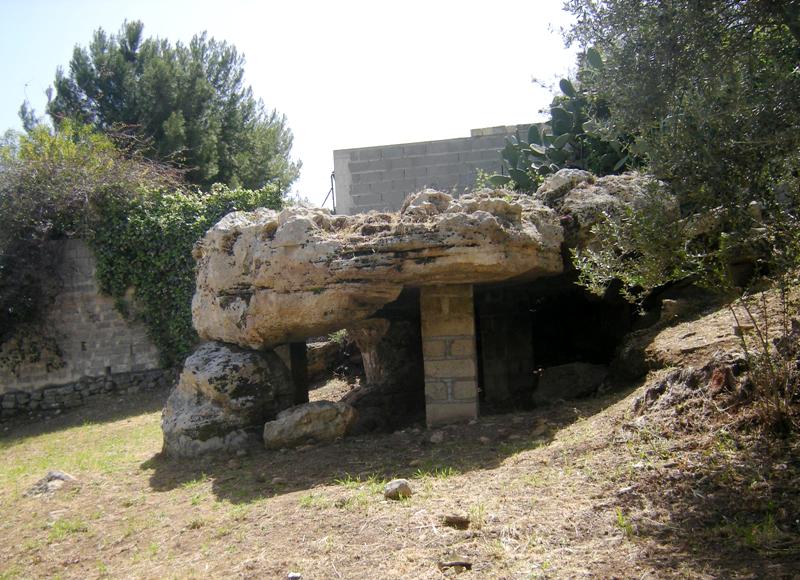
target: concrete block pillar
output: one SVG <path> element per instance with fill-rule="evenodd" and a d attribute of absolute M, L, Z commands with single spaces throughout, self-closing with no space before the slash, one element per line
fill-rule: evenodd
<path fill-rule="evenodd" d="M 472 284 L 422 287 L 420 297 L 421 321 L 425 378 L 426 418 L 428 426 L 433 426 L 478 418 L 478 382 L 473 293 Z"/>

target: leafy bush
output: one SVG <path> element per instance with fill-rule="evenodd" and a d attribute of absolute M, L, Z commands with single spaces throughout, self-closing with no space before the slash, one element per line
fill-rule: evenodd
<path fill-rule="evenodd" d="M 793 3 L 711 0 L 701 4 L 687 0 L 666 3 L 625 0 L 567 0 L 564 5 L 576 18 L 566 40 L 596 47 L 602 61 L 581 78 L 581 88 L 607 107 L 602 127 L 589 126 L 605 134 L 628 135 L 629 149 L 639 155 L 647 171 L 667 184 L 679 202 L 681 227 L 664 220 L 657 203 L 636 211 L 640 215 L 612 216 L 596 228 L 600 247 L 576 256 L 583 282 L 599 290 L 614 275 L 639 295 L 688 273 L 707 286 L 730 288 L 748 283 L 737 265 L 752 266 L 750 274 L 777 276 L 800 263 L 787 264 L 780 256 L 796 220 L 800 190 L 800 76 L 797 66 L 800 49 L 800 7 Z"/>
<path fill-rule="evenodd" d="M 112 199 L 98 208 L 103 219 L 92 231 L 90 242 L 97 259 L 97 278 L 102 290 L 114 296 L 124 308 L 126 293 L 130 287 L 136 289 L 132 310 L 147 326 L 151 337 L 159 348 L 163 363 L 170 366 L 180 362 L 197 341 L 191 318 L 191 302 L 195 287 L 193 246 L 215 222 L 231 211 L 254 209 L 258 207 L 281 208 L 282 192 L 274 185 L 255 191 L 214 185 L 209 193 L 147 191 L 127 200 Z"/>
<path fill-rule="evenodd" d="M 596 243 L 584 249 L 572 249 L 572 260 L 579 272 L 579 283 L 595 294 L 602 296 L 614 280 L 622 281 L 621 294 L 631 302 L 639 301 L 655 288 L 667 282 L 683 279 L 693 272 L 697 266 L 691 253 L 687 232 L 691 225 L 691 221 L 678 219 L 679 213 L 675 198 L 662 184 L 655 183 L 646 190 L 644 198 L 634 208 L 626 206 L 614 213 L 607 213 L 592 229 Z"/>
<path fill-rule="evenodd" d="M 87 128 L 65 122 L 60 133 L 52 134 L 44 127 L 36 127 L 27 135 L 10 136 L 0 148 L 0 343 L 20 322 L 33 321 L 58 289 L 57 282 L 51 274 L 58 258 L 45 242 L 52 239 L 86 236 L 101 218 L 97 212 L 97 202 L 101 199 L 125 198 L 142 185 L 158 188 L 175 186 L 179 177 L 166 167 L 123 156 L 108 137 L 96 134 Z"/>
<path fill-rule="evenodd" d="M 281 206 L 283 192 L 277 184 L 255 191 L 214 186 L 206 193 L 185 189 L 178 173 L 166 166 L 146 161 L 131 151 L 122 152 L 111 138 L 65 120 L 56 134 L 41 126 L 8 140 L 0 149 L 0 345 L 15 333 L 19 347 L 0 356 L 12 367 L 25 360 L 34 360 L 38 351 L 53 350 L 48 330 L 37 325 L 43 312 L 59 289 L 58 280 L 52 275 L 58 260 L 49 240 L 78 237 L 88 239 L 97 259 L 97 277 L 101 289 L 118 298 L 118 306 L 126 313 L 143 319 L 167 366 L 179 362 L 197 339 L 191 325 L 191 300 L 194 289 L 194 265 L 191 248 L 210 226 L 230 211 Z M 136 291 L 132 307 L 124 297 L 131 287 Z M 24 324 L 37 330 L 18 335 Z"/>
<path fill-rule="evenodd" d="M 646 154 L 649 172 L 667 182 L 692 210 L 725 206 L 744 205 L 800 170 L 797 159 L 800 148 L 800 69 L 800 5 L 796 2 L 758 2 L 751 0 L 677 0 L 670 2 L 643 2 L 636 0 L 566 0 L 565 7 L 576 17 L 566 40 L 595 47 L 603 54 L 603 73 L 583 79 L 589 90 L 602 97 L 609 107 L 609 127 L 619 133 L 632 135 Z"/>
<path fill-rule="evenodd" d="M 777 306 L 771 308 L 767 302 L 771 299 L 763 292 L 757 295 L 744 295 L 729 307 L 739 330 L 739 336 L 748 369 L 748 376 L 760 422 L 776 433 L 785 436 L 793 430 L 800 430 L 800 348 L 797 343 L 800 338 L 800 321 L 797 317 L 798 305 L 791 288 L 784 284 L 778 284 Z M 743 316 L 737 310 L 744 311 Z"/>

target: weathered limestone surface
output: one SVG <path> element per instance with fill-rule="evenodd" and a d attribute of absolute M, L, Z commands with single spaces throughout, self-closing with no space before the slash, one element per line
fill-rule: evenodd
<path fill-rule="evenodd" d="M 238 450 L 249 445 L 252 432 L 260 430 L 265 422 L 292 404 L 293 386 L 289 371 L 277 355 L 270 351 L 248 351 L 218 343 L 210 342 L 203 345 L 187 359 L 182 373 L 165 406 L 162 416 L 163 450 L 167 455 L 179 457 L 193 457 L 209 452 Z"/>
<path fill-rule="evenodd" d="M 330 372 L 339 364 L 343 361 L 345 357 L 342 345 L 330 339 L 329 341 L 309 343 L 307 356 L 308 360 L 308 377 L 310 381 L 318 380 Z"/>
<path fill-rule="evenodd" d="M 563 237 L 556 213 L 532 197 L 501 191 L 481 191 L 455 199 L 443 193 L 428 190 L 410 196 L 399 213 L 332 216 L 326 210 L 297 207 L 277 212 L 266 210 L 230 213 L 209 231 L 194 251 L 198 266 L 197 290 L 193 303 L 193 322 L 201 337 L 258 349 L 330 332 L 367 318 L 383 305 L 396 299 L 404 286 L 493 282 L 515 277 L 559 274 L 563 268 L 560 248 Z"/>
<path fill-rule="evenodd" d="M 316 401 L 287 409 L 278 414 L 276 419 L 265 424 L 263 432 L 264 445 L 269 449 L 277 449 L 297 446 L 303 444 L 310 443 L 331 442 L 338 438 L 342 437 L 350 431 L 357 419 L 357 411 L 347 403 L 326 401 Z"/>
<path fill-rule="evenodd" d="M 645 201 L 648 188 L 661 186 L 659 182 L 647 176 L 634 172 L 597 178 L 589 172 L 575 169 L 563 169 L 548 178 L 536 192 L 535 197 L 557 212 L 565 229 L 565 240 L 569 246 L 588 247 L 594 239 L 590 229 L 607 213 L 618 211 L 625 207 L 637 208 Z M 674 203 L 675 219 L 679 218 L 678 203 Z"/>
<path fill-rule="evenodd" d="M 554 275 L 563 272 L 562 244 L 583 247 L 592 243 L 591 227 L 603 213 L 640 203 L 654 182 L 636 174 L 599 178 L 577 170 L 563 170 L 550 177 L 534 196 L 485 190 L 455 198 L 429 189 L 409 196 L 399 212 L 333 217 L 327 210 L 296 207 L 277 212 L 265 209 L 228 214 L 197 244 L 194 254 L 198 265 L 197 290 L 193 300 L 193 324 L 202 338 L 218 342 L 205 344 L 188 360 L 180 381 L 167 402 L 162 423 L 165 453 L 188 457 L 209 451 L 239 449 L 248 442 L 251 431 L 293 403 L 292 377 L 275 353 L 264 349 L 351 327 L 362 350 L 369 386 L 352 401 L 361 408 L 377 409 L 386 401 L 391 407 L 412 410 L 422 403 L 422 392 L 400 393 L 405 383 L 422 383 L 411 364 L 396 364 L 391 354 L 423 349 L 426 416 L 429 425 L 473 418 L 479 410 L 473 285 Z M 264 437 L 268 446 L 341 436 L 356 425 L 356 414 L 351 406 L 302 405 L 265 426 Z M 420 288 L 421 334 L 415 322 L 377 318 L 363 322 L 397 300 L 404 288 Z M 561 394 L 565 380 L 540 380 L 540 394 L 547 391 L 548 381 Z M 404 333 L 422 337 L 422 344 L 396 340 Z"/>

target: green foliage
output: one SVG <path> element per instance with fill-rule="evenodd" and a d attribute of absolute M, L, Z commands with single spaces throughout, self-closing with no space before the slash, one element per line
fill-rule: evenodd
<path fill-rule="evenodd" d="M 173 187 L 174 176 L 156 165 L 124 157 L 108 137 L 96 134 L 87 128 L 64 122 L 59 133 L 51 134 L 44 126 L 37 126 L 28 135 L 12 135 L 0 148 L 0 343 L 21 322 L 34 320 L 57 292 L 57 282 L 51 274 L 60 256 L 46 242 L 53 239 L 85 236 L 99 217 L 95 210 L 98 199 L 123 198 L 142 184 L 158 187 Z"/>
<path fill-rule="evenodd" d="M 48 538 L 50 542 L 54 542 L 63 540 L 72 534 L 81 533 L 85 533 L 89 531 L 89 527 L 83 520 L 77 519 L 57 519 L 51 526 Z"/>
<path fill-rule="evenodd" d="M 573 261 L 579 272 L 579 283 L 595 294 L 602 296 L 614 280 L 622 281 L 621 294 L 631 302 L 639 301 L 655 288 L 669 281 L 680 280 L 692 273 L 697 266 L 693 259 L 687 234 L 690 222 L 679 219 L 679 211 L 675 197 L 655 181 L 647 190 L 635 208 L 627 206 L 613 213 L 606 213 L 591 231 L 598 242 L 584 249 L 571 249 Z"/>
<path fill-rule="evenodd" d="M 605 121 L 589 128 L 631 137 L 629 149 L 641 157 L 650 173 L 667 184 L 678 200 L 683 228 L 664 222 L 657 205 L 641 209 L 654 215 L 613 216 L 597 229 L 599 247 L 575 256 L 584 283 L 598 292 L 614 276 L 640 297 L 649 290 L 691 272 L 699 282 L 711 286 L 732 287 L 746 282 L 731 266 L 747 261 L 755 265 L 755 273 L 776 275 L 798 265 L 780 257 L 791 229 L 795 228 L 800 188 L 800 75 L 800 4 L 790 3 L 724 0 L 660 2 L 568 0 L 565 4 L 577 19 L 566 40 L 596 47 L 585 54 L 592 73 L 581 76 L 581 87 L 607 106 Z M 757 220 L 748 212 L 754 205 L 762 215 Z"/>
<path fill-rule="evenodd" d="M 566 40 L 596 46 L 603 55 L 602 73 L 583 79 L 588 89 L 609 103 L 609 126 L 621 134 L 633 135 L 646 153 L 650 171 L 669 184 L 681 197 L 682 202 L 697 208 L 744 204 L 798 171 L 797 156 L 800 145 L 800 69 L 800 5 L 796 2 L 770 2 L 730 0 L 643 2 L 637 0 L 568 0 L 565 4 L 577 19 Z"/>
<path fill-rule="evenodd" d="M 195 288 L 192 246 L 217 221 L 230 211 L 281 206 L 283 190 L 275 183 L 254 191 L 215 185 L 206 193 L 185 190 L 175 173 L 164 166 L 121 152 L 111 138 L 65 120 L 54 134 L 41 125 L 26 135 L 18 135 L 0 148 L 0 343 L 4 343 L 0 364 L 12 368 L 25 361 L 46 360 L 48 365 L 58 366 L 58 349 L 46 328 L 20 334 L 23 325 L 36 324 L 60 287 L 52 273 L 60 259 L 50 240 L 81 236 L 89 241 L 97 259 L 97 276 L 101 289 L 115 296 L 123 310 L 143 319 L 167 366 L 179 362 L 197 339 L 191 325 L 191 300 Z M 136 297 L 130 305 L 126 297 L 132 287 Z"/>
<path fill-rule="evenodd" d="M 169 161 L 185 168 L 187 180 L 205 189 L 218 182 L 234 187 L 259 188 L 271 184 L 284 191 L 297 177 L 300 165 L 290 160 L 292 136 L 283 116 L 267 109 L 244 84 L 244 59 L 233 46 L 206 37 L 205 33 L 194 37 L 187 46 L 179 42 L 173 46 L 166 39 L 144 38 L 142 22 L 125 22 L 116 36 L 98 29 L 88 47 L 75 46 L 68 73 L 59 68 L 55 74 L 55 94 L 48 104 L 48 113 L 58 128 L 68 119 L 76 119 L 101 131 L 125 131 L 148 157 Z M 25 107 L 20 113 L 31 123 L 35 115 Z"/>
<path fill-rule="evenodd" d="M 344 347 L 348 341 L 348 334 L 347 329 L 341 329 L 332 333 L 328 335 L 328 340 L 335 342 L 340 348 Z"/>
<path fill-rule="evenodd" d="M 607 116 L 607 107 L 599 97 L 585 88 L 582 82 L 574 83 L 568 79 L 562 79 L 559 84 L 562 94 L 554 98 L 550 107 L 550 120 L 543 124 L 530 126 L 526 140 L 510 137 L 501 153 L 507 175 L 494 175 L 489 178 L 489 182 L 496 187 L 511 185 L 515 189 L 526 191 L 535 190 L 546 176 L 564 168 L 574 168 L 588 170 L 600 175 L 618 172 L 629 168 L 637 162 L 628 139 L 609 131 L 602 124 Z M 579 80 L 601 73 L 603 65 L 599 53 L 593 48 L 582 58 Z"/>
<path fill-rule="evenodd" d="M 796 290 L 797 280 L 787 274 L 778 279 L 777 296 L 768 297 L 764 292 L 752 295 L 745 294 L 728 307 L 739 329 L 738 334 L 747 365 L 752 394 L 759 421 L 771 431 L 780 436 L 785 436 L 792 432 L 800 430 L 800 359 L 800 323 Z"/>
<path fill-rule="evenodd" d="M 629 538 L 633 536 L 635 532 L 632 524 L 628 516 L 627 517 L 621 508 L 617 507 L 615 513 L 615 524 L 623 533 L 625 537 Z"/>
<path fill-rule="evenodd" d="M 128 200 L 113 199 L 99 208 L 103 220 L 94 227 L 90 241 L 97 260 L 97 278 L 102 290 L 123 301 L 129 288 L 135 288 L 134 312 L 147 326 L 151 337 L 159 348 L 164 365 L 180 363 L 197 341 L 191 322 L 191 302 L 195 287 L 192 247 L 214 223 L 232 211 L 245 211 L 261 207 L 280 208 L 282 199 L 281 192 L 275 185 L 257 190 L 233 189 L 217 184 L 207 193 L 146 191 Z"/>

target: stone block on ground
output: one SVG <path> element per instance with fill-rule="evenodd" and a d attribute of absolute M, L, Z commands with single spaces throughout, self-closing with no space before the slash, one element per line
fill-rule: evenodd
<path fill-rule="evenodd" d="M 345 358 L 342 344 L 334 340 L 310 342 L 307 348 L 307 364 L 308 380 L 313 381 L 329 375 Z"/>
<path fill-rule="evenodd" d="M 263 437 L 265 446 L 269 449 L 275 449 L 295 447 L 308 443 L 331 442 L 346 435 L 353 427 L 357 418 L 357 411 L 352 407 L 342 402 L 316 401 L 287 409 L 278 414 L 277 419 L 267 422 L 264 426 Z"/>

